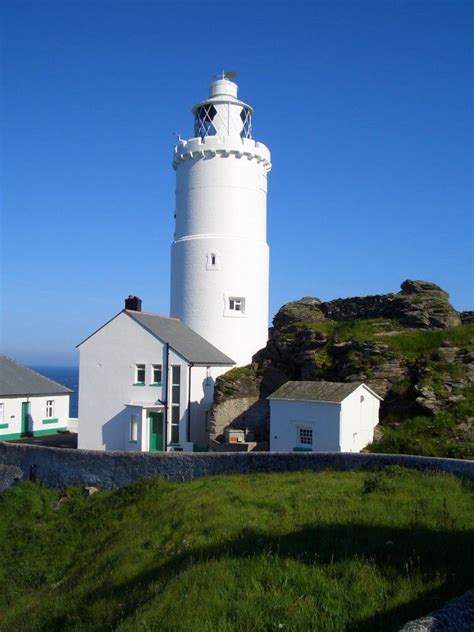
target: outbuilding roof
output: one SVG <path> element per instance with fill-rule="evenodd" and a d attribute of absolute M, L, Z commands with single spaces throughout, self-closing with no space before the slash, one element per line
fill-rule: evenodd
<path fill-rule="evenodd" d="M 317 381 L 288 381 L 271 394 L 267 399 L 306 401 L 316 401 L 334 403 L 340 403 L 359 387 L 363 386 L 371 393 L 380 400 L 383 399 L 366 385 L 361 382 L 339 382 Z"/>
<path fill-rule="evenodd" d="M 235 362 L 201 336 L 178 319 L 167 317 L 145 312 L 124 309 L 80 343 L 78 347 L 88 340 L 104 327 L 123 313 L 127 315 L 163 343 L 168 343 L 170 347 L 191 364 L 205 366 L 233 366 Z"/>
<path fill-rule="evenodd" d="M 0 396 L 20 396 L 70 394 L 72 390 L 44 376 L 39 373 L 20 364 L 5 355 L 0 355 Z"/>

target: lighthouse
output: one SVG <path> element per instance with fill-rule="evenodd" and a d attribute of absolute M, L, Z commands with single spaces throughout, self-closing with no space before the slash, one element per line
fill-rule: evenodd
<path fill-rule="evenodd" d="M 192 139 L 180 140 L 174 150 L 173 167 L 176 172 L 175 232 L 171 250 L 171 316 L 178 318 L 241 366 L 248 364 L 254 354 L 266 344 L 268 332 L 269 252 L 266 235 L 267 199 L 267 175 L 271 168 L 271 156 L 268 147 L 252 138 L 252 108 L 238 99 L 238 86 L 223 74 L 209 85 L 209 98 L 193 106 L 194 132 Z"/>

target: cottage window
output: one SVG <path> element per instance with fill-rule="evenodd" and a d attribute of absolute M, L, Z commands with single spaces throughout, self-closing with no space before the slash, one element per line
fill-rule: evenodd
<path fill-rule="evenodd" d="M 313 442 L 313 429 L 311 428 L 300 428 L 298 429 L 299 435 L 299 442 L 301 445 L 305 445 L 312 446 Z"/>
<path fill-rule="evenodd" d="M 0 423 L 3 423 L 4 419 L 4 405 L 2 402 L 0 405 Z"/>
<path fill-rule="evenodd" d="M 46 418 L 53 418 L 54 416 L 54 400 L 47 400 L 46 403 Z"/>
<path fill-rule="evenodd" d="M 229 297 L 229 310 L 244 313 L 245 311 L 245 298 L 241 297 Z"/>
<path fill-rule="evenodd" d="M 136 415 L 131 415 L 130 422 L 130 426 L 129 441 L 132 442 L 137 442 L 138 438 L 138 416 Z"/>
<path fill-rule="evenodd" d="M 136 364 L 135 369 L 135 384 L 138 385 L 144 385 L 145 383 L 145 364 Z"/>
<path fill-rule="evenodd" d="M 160 365 L 152 365 L 152 383 L 156 385 L 157 385 L 161 384 L 162 380 L 162 366 Z"/>

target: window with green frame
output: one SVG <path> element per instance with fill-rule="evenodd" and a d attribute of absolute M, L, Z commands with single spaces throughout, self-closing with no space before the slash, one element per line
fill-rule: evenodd
<path fill-rule="evenodd" d="M 136 364 L 135 367 L 135 385 L 144 385 L 145 383 L 145 364 Z"/>
<path fill-rule="evenodd" d="M 153 364 L 152 367 L 152 384 L 156 385 L 160 385 L 162 381 L 162 365 L 160 364 Z"/>

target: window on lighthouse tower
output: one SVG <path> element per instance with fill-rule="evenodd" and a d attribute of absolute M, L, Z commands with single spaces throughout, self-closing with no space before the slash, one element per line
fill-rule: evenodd
<path fill-rule="evenodd" d="M 195 115 L 195 128 L 194 132 L 196 137 L 204 138 L 204 137 L 216 135 L 217 131 L 213 123 L 213 121 L 217 113 L 216 108 L 211 103 L 198 108 Z"/>
<path fill-rule="evenodd" d="M 215 252 L 211 252 L 206 255 L 206 266 L 207 270 L 218 270 L 219 268 L 219 261 L 218 254 Z"/>
<path fill-rule="evenodd" d="M 245 311 L 245 299 L 242 297 L 230 297 L 229 300 L 229 310 L 244 313 Z"/>
<path fill-rule="evenodd" d="M 240 113 L 240 117 L 242 121 L 243 126 L 240 135 L 243 138 L 252 138 L 252 118 L 251 111 L 247 108 L 242 108 Z"/>

